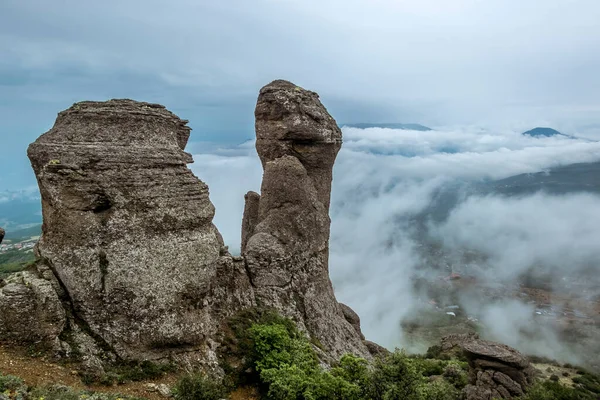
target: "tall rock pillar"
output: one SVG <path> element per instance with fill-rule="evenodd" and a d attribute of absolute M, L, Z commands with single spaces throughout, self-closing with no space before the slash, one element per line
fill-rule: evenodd
<path fill-rule="evenodd" d="M 369 354 L 359 334 L 346 320 L 334 294 L 328 271 L 330 222 L 329 211 L 333 164 L 342 144 L 342 134 L 336 122 L 321 103 L 317 94 L 285 81 L 279 80 L 271 83 L 261 89 L 255 110 L 256 148 L 264 169 L 260 198 L 254 194 L 247 195 L 242 237 L 246 239 L 243 251 L 258 303 L 274 307 L 284 314 L 292 317 L 323 345 L 327 353 L 336 357 L 348 352 L 364 355 Z"/>

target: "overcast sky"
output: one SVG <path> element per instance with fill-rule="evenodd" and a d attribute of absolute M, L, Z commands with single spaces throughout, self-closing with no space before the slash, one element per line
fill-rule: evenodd
<path fill-rule="evenodd" d="M 1 0 L 0 5 L 0 188 L 14 190 L 34 183 L 25 154 L 27 144 L 52 126 L 57 112 L 80 100 L 100 100 L 125 97 L 161 103 L 189 121 L 194 130 L 191 140 L 234 143 L 253 137 L 253 107 L 259 87 L 279 77 L 316 91 L 338 122 L 415 122 L 433 126 L 468 125 L 527 128 L 546 124 L 576 134 L 600 123 L 600 2 L 596 0 L 187 0 L 106 0 L 99 2 L 68 0 Z M 192 152 L 202 144 L 191 144 Z"/>

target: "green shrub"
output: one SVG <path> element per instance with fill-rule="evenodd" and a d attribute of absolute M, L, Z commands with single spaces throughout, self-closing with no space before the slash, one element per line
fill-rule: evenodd
<path fill-rule="evenodd" d="M 279 400 L 312 399 L 360 399 L 361 393 L 358 384 L 350 382 L 344 378 L 359 379 L 361 368 L 361 362 L 351 357 L 346 357 L 335 370 L 336 374 L 324 372 L 319 365 L 316 355 L 308 339 L 300 333 L 294 325 L 287 322 L 283 323 L 276 321 L 269 324 L 254 324 L 250 329 L 250 335 L 254 344 L 253 359 L 255 368 L 259 375 L 268 399 Z"/>
<path fill-rule="evenodd" d="M 453 400 L 458 399 L 460 394 L 458 390 L 453 386 L 449 383 L 443 380 L 437 380 L 433 382 L 420 385 L 418 389 L 418 393 L 419 399 L 424 400 Z"/>
<path fill-rule="evenodd" d="M 579 399 L 579 397 L 575 397 L 575 391 L 572 389 L 564 386 L 557 382 L 548 381 L 541 383 L 539 383 L 530 388 L 527 394 L 521 399 L 526 400 L 574 400 Z M 585 397 L 580 398 L 585 399 Z"/>
<path fill-rule="evenodd" d="M 600 396 L 600 376 L 592 374 L 584 370 L 579 370 L 579 376 L 573 378 L 573 382 L 581 386 L 581 388 Z"/>
<path fill-rule="evenodd" d="M 582 376 L 572 379 L 576 384 L 573 388 L 565 386 L 558 382 L 549 380 L 543 382 L 539 382 L 531 388 L 527 394 L 521 399 L 526 400 L 596 400 L 600 397 L 597 385 L 600 377 L 584 372 Z"/>
<path fill-rule="evenodd" d="M 468 383 L 468 365 L 466 362 L 462 362 L 453 360 L 447 362 L 444 368 L 443 375 L 444 379 L 445 379 L 457 389 L 463 389 Z"/>
<path fill-rule="evenodd" d="M 0 393 L 7 391 L 13 391 L 18 389 L 24 386 L 23 380 L 15 376 L 11 375 L 4 375 L 0 372 Z"/>
<path fill-rule="evenodd" d="M 385 357 L 376 359 L 371 374 L 366 391 L 369 398 L 390 400 L 395 399 L 416 400 L 420 400 L 418 389 L 423 379 L 414 364 L 403 352 L 397 350 Z"/>
<path fill-rule="evenodd" d="M 213 381 L 201 374 L 194 374 L 185 376 L 179 380 L 174 389 L 174 398 L 178 400 L 219 400 L 227 396 L 224 386 L 219 383 Z"/>
<path fill-rule="evenodd" d="M 241 348 L 240 343 L 247 348 L 247 363 L 256 374 L 264 398 L 271 400 L 413 400 L 453 400 L 459 398 L 459 390 L 467 384 L 466 363 L 461 362 L 410 357 L 398 350 L 384 357 L 376 358 L 370 366 L 364 359 L 351 355 L 346 355 L 327 372 L 320 365 L 311 340 L 298 330 L 292 321 L 271 313 L 258 313 L 254 312 L 254 323 L 249 324 L 247 319 L 238 319 L 232 330 L 237 331 L 236 348 Z M 439 375 L 436 381 L 430 382 L 429 376 Z M 240 326 L 246 326 L 245 331 L 241 331 Z"/>

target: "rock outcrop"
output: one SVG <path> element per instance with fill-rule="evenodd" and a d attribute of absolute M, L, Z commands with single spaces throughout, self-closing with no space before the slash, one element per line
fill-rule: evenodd
<path fill-rule="evenodd" d="M 3 240 L 5 235 L 5 231 L 4 229 L 0 227 L 0 244 L 1 244 Z"/>
<path fill-rule="evenodd" d="M 260 196 L 257 192 L 249 191 L 245 196 L 245 205 L 243 215 L 242 225 L 241 248 L 241 253 L 244 254 L 246 249 L 246 245 L 249 239 L 252 235 L 254 233 L 254 229 L 257 223 L 259 215 L 259 206 Z"/>
<path fill-rule="evenodd" d="M 66 321 L 66 314 L 58 295 L 56 284 L 50 271 L 43 266 L 38 267 L 31 267 L 25 271 L 10 275 L 5 281 L 0 281 L 0 338 L 17 343 L 37 343 L 45 345 L 55 350 L 61 349 L 57 338 L 64 328 Z"/>
<path fill-rule="evenodd" d="M 534 370 L 527 358 L 515 349 L 503 344 L 479 339 L 473 336 L 468 337 L 464 336 L 459 344 L 468 359 L 471 370 L 471 384 L 464 389 L 465 399 L 470 400 L 489 400 L 502 398 L 507 399 L 522 396 L 533 382 L 534 376 Z"/>
<path fill-rule="evenodd" d="M 243 253 L 258 302 L 275 307 L 283 314 L 293 317 L 300 325 L 322 344 L 329 354 L 338 357 L 347 352 L 368 356 L 368 350 L 362 341 L 361 336 L 345 318 L 343 311 L 336 301 L 328 272 L 329 239 L 330 227 L 329 210 L 333 164 L 342 143 L 342 134 L 335 121 L 320 102 L 317 94 L 285 81 L 275 81 L 261 89 L 256 106 L 256 148 L 264 169 L 260 197 L 250 193 L 246 196 L 243 237 Z"/>
<path fill-rule="evenodd" d="M 342 142 L 341 132 L 315 94 L 284 81 L 276 81 L 261 89 L 256 108 L 257 150 L 265 170 L 260 194 L 248 192 L 242 225 L 242 257 L 231 257 L 212 221 L 215 209 L 209 198 L 208 187 L 186 167 L 193 159 L 184 150 L 191 131 L 186 123 L 161 105 L 125 100 L 77 103 L 59 114 L 54 126 L 29 146 L 28 153 L 41 191 L 43 219 L 42 234 L 35 251 L 38 258 L 36 265 L 0 284 L 0 337 L 48 344 L 60 354 L 79 354 L 87 374 L 101 375 L 104 360 L 161 360 L 217 368 L 222 328 L 231 316 L 254 306 L 273 308 L 296 321 L 317 346 L 325 363 L 349 352 L 366 357 L 383 349 L 363 340 L 358 315 L 336 301 L 328 273 L 329 207 L 333 164 Z"/>
<path fill-rule="evenodd" d="M 190 134 L 186 123 L 160 105 L 124 100 L 112 100 L 105 102 L 81 102 L 60 113 L 53 128 L 29 146 L 28 152 L 41 192 L 43 216 L 43 232 L 37 248 L 40 257 L 52 270 L 65 289 L 75 314 L 88 325 L 92 332 L 124 359 L 160 359 L 175 353 L 190 352 L 208 344 L 219 323 L 213 308 L 227 309 L 230 298 L 238 307 L 251 306 L 252 300 L 242 264 L 235 265 L 224 249 L 222 238 L 212 222 L 215 209 L 209 198 L 208 187 L 185 166 L 192 161 L 191 155 L 183 151 Z M 229 274 L 227 288 L 239 283 L 239 288 L 228 290 L 220 286 L 219 271 Z M 236 282 L 237 275 L 243 275 L 243 282 Z"/>

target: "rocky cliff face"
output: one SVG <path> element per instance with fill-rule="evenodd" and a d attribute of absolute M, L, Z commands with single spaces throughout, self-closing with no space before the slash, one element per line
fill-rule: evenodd
<path fill-rule="evenodd" d="M 315 94 L 285 81 L 276 81 L 261 89 L 256 108 L 257 150 L 265 169 L 261 193 L 248 192 L 242 225 L 243 257 L 231 257 L 212 221 L 214 213 L 207 186 L 186 167 L 193 159 L 183 151 L 191 132 L 186 123 L 160 105 L 124 100 L 78 103 L 59 114 L 54 127 L 29 146 L 28 152 L 42 196 L 43 232 L 36 249 L 39 262 L 28 271 L 13 276 L 10 282 L 0 282 L 0 306 L 9 312 L 0 317 L 0 336 L 50 342 L 52 348 L 67 354 L 76 350 L 83 355 L 86 369 L 102 370 L 100 359 L 165 360 L 216 366 L 221 329 L 229 317 L 252 306 L 274 308 L 297 322 L 320 346 L 324 360 L 350 352 L 369 358 L 356 313 L 336 301 L 328 273 L 329 205 L 333 163 L 341 145 L 341 132 Z"/>

